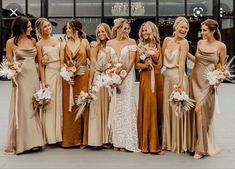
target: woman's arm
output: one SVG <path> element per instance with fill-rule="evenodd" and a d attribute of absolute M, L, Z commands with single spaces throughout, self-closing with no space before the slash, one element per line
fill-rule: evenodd
<path fill-rule="evenodd" d="M 65 66 L 64 63 L 64 54 L 65 44 L 67 43 L 63 42 L 62 42 L 60 46 L 60 62 L 61 68 Z"/>
<path fill-rule="evenodd" d="M 12 39 L 8 39 L 10 40 L 7 40 L 6 47 L 6 57 L 8 61 L 8 62 L 13 63 L 13 43 Z"/>
<path fill-rule="evenodd" d="M 87 57 L 88 58 L 90 58 L 90 47 L 89 43 L 87 39 L 82 39 L 82 43 L 84 43 L 86 49 Z"/>
<path fill-rule="evenodd" d="M 89 81 L 89 89 L 91 89 L 92 84 L 94 76 L 96 63 L 96 59 L 98 52 L 98 47 L 92 47 L 90 50 L 90 60 L 91 64 L 90 66 Z"/>
<path fill-rule="evenodd" d="M 153 59 L 153 64 L 154 64 L 156 69 L 161 69 L 163 65 L 163 59 L 162 50 L 160 46 L 160 43 L 157 48 L 158 49 L 155 53 Z"/>
<path fill-rule="evenodd" d="M 37 50 L 37 54 L 39 67 L 39 74 L 42 84 L 42 85 L 44 88 L 46 84 L 45 75 L 45 67 L 42 63 L 42 56 L 43 58 L 42 53 L 42 46 L 37 44 L 36 46 Z"/>
<path fill-rule="evenodd" d="M 131 70 L 135 62 L 136 56 L 136 51 L 130 51 L 129 54 L 129 62 L 127 66 L 126 72 L 127 72 L 128 75 Z M 131 39 L 130 41 L 130 45 L 136 45 L 136 44 L 135 40 Z"/>
<path fill-rule="evenodd" d="M 227 49 L 225 44 L 221 42 L 220 41 L 221 44 L 219 46 L 219 63 L 222 68 L 224 67 L 226 55 L 227 55 Z"/>
<path fill-rule="evenodd" d="M 195 63 L 196 59 L 196 57 L 189 52 L 188 51 L 187 57 L 188 59 Z"/>
<path fill-rule="evenodd" d="M 185 69 L 185 63 L 186 57 L 188 53 L 189 49 L 189 45 L 187 40 L 183 40 L 180 44 L 180 49 L 179 64 L 179 81 L 177 85 L 179 89 L 183 90 L 183 81 Z"/>

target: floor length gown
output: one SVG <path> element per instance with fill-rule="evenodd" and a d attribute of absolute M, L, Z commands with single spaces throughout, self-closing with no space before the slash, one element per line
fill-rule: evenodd
<path fill-rule="evenodd" d="M 12 92 L 10 104 L 9 124 L 8 127 L 9 127 L 7 140 L 7 144 L 5 150 L 5 152 L 9 153 L 18 154 L 31 149 L 35 147 L 40 147 L 44 145 L 40 118 L 40 114 L 34 111 L 32 101 L 33 94 L 39 90 L 39 78 L 38 73 L 35 62 L 35 57 L 37 53 L 36 48 L 26 49 L 21 48 L 17 47 L 15 51 L 16 61 L 20 62 L 22 71 L 18 74 L 17 79 L 17 87 L 12 87 Z"/>
<path fill-rule="evenodd" d="M 69 111 L 70 86 L 67 81 L 63 80 L 63 135 L 62 133 L 63 137 L 62 147 L 72 147 L 76 146 L 87 145 L 88 143 L 88 126 L 89 114 L 88 107 L 86 106 L 82 115 L 79 119 L 75 120 L 76 113 L 77 107 L 76 105 L 73 106 L 71 111 Z M 67 66 L 71 66 L 71 59 L 75 62 L 80 62 L 83 66 L 84 70 L 84 74 L 75 76 L 74 79 L 73 91 L 74 101 L 75 103 L 75 97 L 79 96 L 81 91 L 87 92 L 88 90 L 88 78 L 87 59 L 87 55 L 86 48 L 82 42 L 76 51 L 73 56 L 71 51 L 67 45 L 65 47 L 64 58 L 65 62 L 63 63 L 67 65 Z"/>
<path fill-rule="evenodd" d="M 191 74 L 190 81 L 190 93 L 192 98 L 196 101 L 196 105 L 201 105 L 201 115 L 198 120 L 195 111 L 193 114 L 193 125 L 194 123 L 193 131 L 195 138 L 193 139 L 195 151 L 196 152 L 203 155 L 210 155 L 210 156 L 214 155 L 220 151 L 220 148 L 215 143 L 214 129 L 213 125 L 214 121 L 215 96 L 215 91 L 213 86 L 210 86 L 208 81 L 205 76 L 208 71 L 216 67 L 219 60 L 218 51 L 210 52 L 203 50 L 199 47 L 199 48 L 196 54 L 197 59 Z M 197 125 L 196 120 L 200 123 Z"/>
<path fill-rule="evenodd" d="M 151 87 L 151 71 L 146 68 L 145 69 L 141 69 L 140 76 L 139 96 L 138 115 L 138 128 L 139 148 L 140 148 L 142 152 L 146 152 L 157 153 L 161 151 L 160 134 L 159 130 L 160 126 L 158 116 L 159 118 L 161 117 L 158 113 L 162 114 L 162 110 L 163 106 L 162 104 L 163 94 L 163 78 L 161 74 L 162 61 L 162 57 L 159 57 L 157 62 L 152 63 L 154 71 L 154 77 L 155 83 L 154 92 L 152 92 Z M 136 66 L 140 65 L 140 69 L 141 67 L 142 61 L 140 60 L 138 54 L 137 57 L 137 61 Z"/>
<path fill-rule="evenodd" d="M 177 48 L 174 50 L 170 52 L 170 50 L 166 47 L 164 55 L 164 65 L 166 68 L 166 73 L 164 77 L 163 108 L 163 126 L 162 147 L 163 149 L 178 153 L 184 152 L 190 150 L 190 152 L 192 147 L 191 142 L 191 124 L 190 115 L 189 111 L 184 113 L 180 112 L 179 116 L 176 116 L 174 109 L 170 104 L 170 96 L 174 89 L 174 85 L 176 85 L 179 81 L 179 63 L 180 45 L 178 44 Z M 187 94 L 189 92 L 188 83 L 188 79 L 185 73 L 184 72 L 183 82 L 184 86 L 184 90 L 185 90 Z"/>
<path fill-rule="evenodd" d="M 89 118 L 88 137 L 88 145 L 93 146 L 101 146 L 108 143 L 108 120 L 109 100 L 109 93 L 107 88 L 103 87 L 101 87 L 99 92 L 96 93 L 97 98 L 98 99 L 92 102 L 91 101 L 89 112 Z M 100 49 L 97 55 L 97 60 L 107 59 L 106 58 L 106 53 L 105 49 Z M 97 75 L 100 73 L 96 72 L 95 72 L 94 76 L 93 83 L 95 83 Z"/>
<path fill-rule="evenodd" d="M 137 107 L 135 102 L 134 91 L 135 75 L 134 66 L 125 79 L 119 87 L 121 94 L 116 93 L 116 96 L 112 96 L 111 103 L 113 103 L 110 109 L 109 114 L 110 125 L 111 125 L 110 129 L 111 137 L 110 137 L 114 147 L 123 148 L 127 150 L 135 152 L 139 152 L 138 144 L 137 121 Z M 136 45 L 127 45 L 121 49 L 120 53 L 118 55 L 112 47 L 107 47 L 107 50 L 109 50 L 111 55 L 111 59 L 115 62 L 116 61 L 122 61 L 126 66 L 129 62 L 129 51 L 136 51 Z M 115 99 L 115 101 L 112 100 Z"/>
<path fill-rule="evenodd" d="M 60 142 L 62 142 L 62 128 L 63 120 L 62 122 L 63 117 L 62 110 L 62 79 L 60 75 L 60 58 L 59 53 L 60 47 L 60 43 L 56 44 L 58 45 L 52 46 L 44 46 L 43 49 L 43 55 L 47 55 L 49 59 L 45 69 L 45 74 L 46 82 L 49 86 L 50 91 L 52 92 L 52 96 L 51 101 L 46 110 L 47 111 L 42 114 L 42 123 L 44 138 L 45 144 L 52 144 Z"/>

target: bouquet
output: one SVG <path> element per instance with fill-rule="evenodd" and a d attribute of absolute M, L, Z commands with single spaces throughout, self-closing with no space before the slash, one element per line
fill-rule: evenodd
<path fill-rule="evenodd" d="M 96 95 L 91 92 L 87 92 L 81 91 L 79 96 L 77 96 L 77 98 L 75 100 L 76 106 L 77 104 L 77 109 L 74 111 L 76 112 L 75 121 L 80 117 L 84 110 L 86 105 L 90 103 L 92 101 L 97 99 Z"/>
<path fill-rule="evenodd" d="M 219 84 L 225 80 L 225 79 L 230 77 L 231 75 L 229 69 L 230 66 L 234 58 L 234 56 L 229 63 L 223 67 L 219 66 L 216 68 L 215 69 L 215 65 L 212 64 L 207 67 L 205 76 L 208 81 L 208 82 L 213 88 L 213 94 L 215 91 L 215 106 L 214 111 L 218 113 L 220 113 L 220 108 L 219 104 L 217 91 L 218 85 Z"/>
<path fill-rule="evenodd" d="M 226 67 L 222 68 L 221 67 L 217 68 L 216 70 L 214 65 L 209 65 L 207 69 L 206 74 L 205 76 L 208 81 L 210 85 L 214 86 L 216 89 L 217 85 L 218 84 L 222 82 L 222 81 L 231 76 L 230 71 L 229 73 L 228 67 Z"/>
<path fill-rule="evenodd" d="M 22 64 L 16 61 L 15 61 L 12 63 L 11 63 L 6 60 L 4 60 L 3 63 L 0 64 L 0 76 L 8 79 L 12 79 L 13 81 L 13 85 L 16 86 L 17 82 L 16 84 L 16 80 L 15 78 L 19 72 L 20 73 L 22 71 L 21 66 Z"/>
<path fill-rule="evenodd" d="M 51 90 L 50 92 L 49 87 L 45 88 L 42 88 L 36 92 L 33 96 L 33 109 L 34 107 L 35 111 L 42 110 L 44 113 L 46 109 L 46 108 L 49 104 L 51 100 Z"/>
<path fill-rule="evenodd" d="M 190 111 L 190 109 L 194 107 L 194 102 L 196 101 L 190 98 L 189 97 L 185 92 L 186 91 L 181 91 L 177 90 L 176 86 L 174 86 L 174 91 L 171 93 L 170 98 L 170 103 L 173 108 L 174 108 L 176 116 L 178 116 L 182 113 L 181 112 L 185 113 L 189 111 Z"/>
<path fill-rule="evenodd" d="M 66 66 L 62 68 L 61 69 L 60 75 L 61 75 L 64 80 L 69 81 L 73 80 L 73 77 L 77 75 L 84 75 L 84 68 L 80 61 L 73 61 L 73 64 L 70 66 Z"/>
<path fill-rule="evenodd" d="M 97 69 L 101 70 L 100 68 L 104 68 L 102 70 L 103 70 L 96 78 L 96 80 L 92 88 L 92 91 L 97 92 L 99 91 L 99 88 L 104 87 L 108 88 L 111 87 L 116 87 L 122 83 L 122 79 L 124 79 L 126 77 L 127 73 L 125 69 L 123 68 L 123 64 L 121 63 L 116 63 L 114 64 L 108 63 L 109 64 L 104 67 L 97 66 L 99 67 Z M 120 90 L 118 87 L 117 89 L 119 92 L 120 94 Z M 97 64 L 99 65 L 101 64 Z"/>

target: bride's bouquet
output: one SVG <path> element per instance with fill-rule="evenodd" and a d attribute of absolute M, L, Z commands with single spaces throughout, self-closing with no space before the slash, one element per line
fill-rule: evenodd
<path fill-rule="evenodd" d="M 185 113 L 189 111 L 190 111 L 190 109 L 194 107 L 194 102 L 196 101 L 190 98 L 189 97 L 186 93 L 185 91 L 181 91 L 177 90 L 176 86 L 174 86 L 174 91 L 171 93 L 170 98 L 170 103 L 173 108 L 174 108 L 176 116 L 178 116 L 182 113 L 181 112 Z"/>
<path fill-rule="evenodd" d="M 75 102 L 77 106 L 77 109 L 74 111 L 76 112 L 75 121 L 81 116 L 84 110 L 86 105 L 90 103 L 92 103 L 90 102 L 97 99 L 96 95 L 91 92 L 87 92 L 81 91 L 79 96 L 76 97 Z"/>
<path fill-rule="evenodd" d="M 45 87 L 47 88 L 39 88 L 41 89 L 37 91 L 33 96 L 33 107 L 35 111 L 39 111 L 42 110 L 42 112 L 45 112 L 47 106 L 50 104 L 51 100 L 51 90 L 50 92 L 49 87 Z"/>
<path fill-rule="evenodd" d="M 98 59 L 96 69 L 99 73 L 96 78 L 96 80 L 93 86 L 92 87 L 92 91 L 97 92 L 98 92 L 101 87 L 111 88 L 116 87 L 121 84 L 123 79 L 127 76 L 127 73 L 125 69 L 124 68 L 123 64 L 119 62 L 115 63 L 106 62 L 104 65 L 104 61 L 100 60 L 100 62 Z"/>
<path fill-rule="evenodd" d="M 11 79 L 12 79 L 14 87 L 17 84 L 16 81 L 15 77 L 18 76 L 16 75 L 22 71 L 21 66 L 22 64 L 16 61 L 15 61 L 12 63 L 11 63 L 6 60 L 4 60 L 3 63 L 0 64 L 0 76 L 4 78 Z"/>

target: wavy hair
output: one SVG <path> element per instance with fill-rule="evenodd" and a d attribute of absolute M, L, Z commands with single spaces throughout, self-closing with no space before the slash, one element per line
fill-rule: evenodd
<path fill-rule="evenodd" d="M 111 30 L 108 24 L 104 23 L 101 23 L 97 26 L 96 31 L 96 41 L 97 41 L 99 46 L 101 47 L 101 42 L 99 38 L 98 37 L 98 29 L 101 27 L 103 27 L 105 31 L 106 38 L 106 42 L 111 39 Z"/>
<path fill-rule="evenodd" d="M 117 30 L 123 28 L 124 24 L 125 23 L 129 25 L 129 23 L 127 19 L 123 18 L 118 18 L 114 20 L 114 25 L 112 29 L 112 38 L 116 38 L 117 34 Z"/>
<path fill-rule="evenodd" d="M 42 37 L 42 29 L 44 22 L 46 22 L 50 23 L 51 27 L 52 27 L 52 26 L 49 20 L 45 18 L 41 17 L 42 18 L 37 19 L 35 23 L 35 26 L 36 36 L 39 41 Z"/>
<path fill-rule="evenodd" d="M 160 45 L 160 40 L 158 27 L 152 22 L 150 21 L 146 21 L 148 22 L 144 22 L 141 26 L 139 30 L 139 33 L 138 33 L 140 41 L 139 42 L 140 44 L 145 45 L 146 43 L 142 36 L 142 33 L 144 26 L 147 28 L 147 32 L 150 33 L 150 38 L 151 40 L 154 44 L 156 47 L 159 43 Z"/>
<path fill-rule="evenodd" d="M 10 38 L 14 38 L 13 42 L 17 47 L 18 45 L 18 43 L 20 35 L 26 32 L 28 28 L 28 23 L 30 22 L 29 18 L 28 18 L 24 16 L 19 16 L 15 18 L 12 23 L 11 28 L 11 33 L 12 33 Z M 31 39 L 31 36 L 26 36 L 30 39 Z"/>

